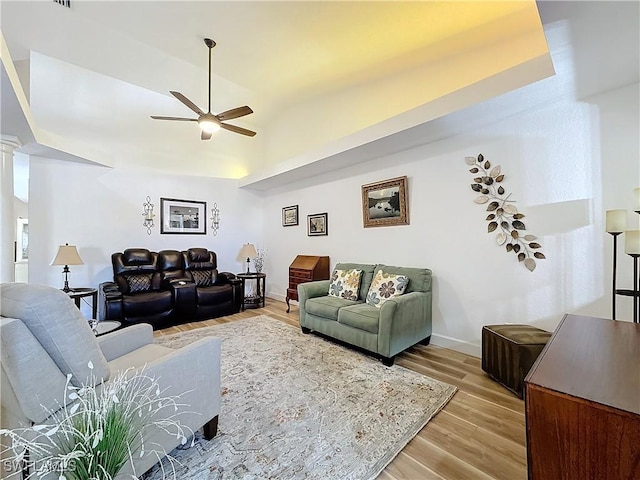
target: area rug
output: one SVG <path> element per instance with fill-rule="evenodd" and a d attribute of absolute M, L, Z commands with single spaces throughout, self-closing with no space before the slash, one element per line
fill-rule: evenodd
<path fill-rule="evenodd" d="M 173 450 L 170 455 L 181 464 L 176 467 L 176 478 L 199 480 L 236 479 L 279 479 L 366 480 L 375 478 L 384 468 L 421 429 L 454 395 L 456 388 L 399 366 L 386 367 L 378 360 L 314 335 L 304 335 L 298 329 L 265 315 L 157 338 L 156 343 L 178 348 L 205 336 L 216 336 L 222 339 L 221 383 L 222 401 L 218 433 L 212 441 L 207 441 L 198 433 L 193 447 Z M 144 476 L 145 480 L 163 479 L 161 468 L 156 466 Z"/>

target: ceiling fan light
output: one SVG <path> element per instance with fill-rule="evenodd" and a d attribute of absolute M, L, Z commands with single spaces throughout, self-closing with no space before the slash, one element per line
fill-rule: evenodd
<path fill-rule="evenodd" d="M 202 119 L 198 122 L 201 130 L 207 133 L 211 134 L 216 132 L 220 130 L 220 123 L 213 120 L 207 119 Z"/>

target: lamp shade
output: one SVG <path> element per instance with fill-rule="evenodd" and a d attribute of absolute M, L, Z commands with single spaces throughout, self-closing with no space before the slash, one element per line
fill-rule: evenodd
<path fill-rule="evenodd" d="M 625 253 L 631 255 L 640 255 L 640 230 L 627 230 L 625 233 Z"/>
<path fill-rule="evenodd" d="M 60 246 L 56 255 L 54 259 L 51 264 L 52 266 L 59 265 L 83 265 L 84 263 L 80 257 L 78 253 L 77 249 L 75 245 L 70 245 L 66 244 Z"/>
<path fill-rule="evenodd" d="M 606 210 L 606 231 L 609 233 L 620 233 L 626 230 L 626 218 L 627 212 L 624 209 L 620 210 Z"/>
<path fill-rule="evenodd" d="M 250 243 L 246 243 L 248 244 L 244 244 L 240 252 L 240 257 L 243 258 L 252 258 L 257 256 L 257 252 L 254 245 Z"/>

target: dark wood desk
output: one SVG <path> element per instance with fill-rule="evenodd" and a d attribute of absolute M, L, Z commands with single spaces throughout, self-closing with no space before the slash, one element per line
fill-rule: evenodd
<path fill-rule="evenodd" d="M 571 315 L 565 316 L 525 379 L 525 400 L 529 480 L 638 479 L 640 474 L 640 325 L 634 323 Z"/>
<path fill-rule="evenodd" d="M 74 301 L 79 310 L 81 307 L 81 298 L 92 296 L 92 319 L 97 319 L 97 314 L 98 292 L 96 288 L 73 288 L 66 292 Z"/>

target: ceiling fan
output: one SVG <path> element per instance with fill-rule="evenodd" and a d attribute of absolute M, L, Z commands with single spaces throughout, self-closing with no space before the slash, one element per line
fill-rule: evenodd
<path fill-rule="evenodd" d="M 208 109 L 206 113 L 204 112 L 191 101 L 181 93 L 176 91 L 170 91 L 171 94 L 198 115 L 198 118 L 190 118 L 159 116 L 151 115 L 152 119 L 179 121 L 183 121 L 198 122 L 201 132 L 201 140 L 209 140 L 213 134 L 222 128 L 237 133 L 251 137 L 255 136 L 256 132 L 237 126 L 225 123 L 225 121 L 245 116 L 254 112 L 249 106 L 238 107 L 215 115 L 211 113 L 211 54 L 212 48 L 217 44 L 212 40 L 206 37 L 204 41 L 209 50 L 208 101 Z"/>

